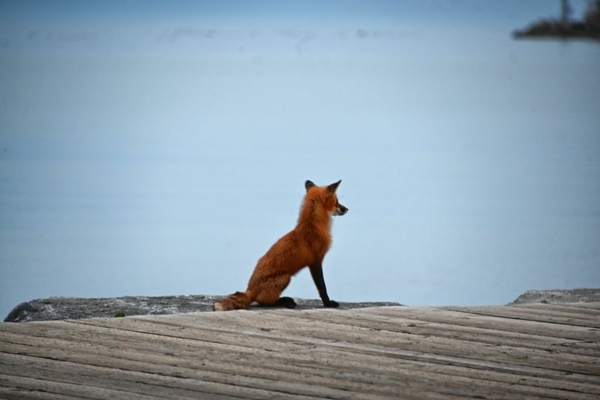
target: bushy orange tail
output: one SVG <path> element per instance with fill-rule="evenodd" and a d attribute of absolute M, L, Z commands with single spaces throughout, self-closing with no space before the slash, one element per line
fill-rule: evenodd
<path fill-rule="evenodd" d="M 245 292 L 237 292 L 229 296 L 221 301 L 214 304 L 214 311 L 224 311 L 242 309 L 250 309 L 250 305 L 254 300 L 251 296 L 251 292 L 247 291 Z"/>

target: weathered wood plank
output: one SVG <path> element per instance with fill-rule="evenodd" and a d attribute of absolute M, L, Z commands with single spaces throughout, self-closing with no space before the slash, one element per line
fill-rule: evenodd
<path fill-rule="evenodd" d="M 380 332 L 375 336 L 364 327 L 359 333 L 356 326 L 333 324 L 328 324 L 330 319 L 351 318 L 345 313 L 329 313 L 326 320 L 317 325 L 310 321 L 299 320 L 301 316 L 319 315 L 313 312 L 309 313 L 289 313 L 284 321 L 276 315 L 265 315 L 260 318 L 256 335 L 277 339 L 277 333 L 262 332 L 262 330 L 278 328 L 285 333 L 285 337 L 290 339 L 301 338 L 306 333 L 310 333 L 311 337 L 330 341 L 332 337 L 349 342 L 358 342 L 362 345 L 372 344 L 380 347 L 384 346 L 384 351 L 388 351 L 387 347 L 394 347 L 411 342 L 412 347 L 425 342 L 414 336 L 403 332 Z M 426 345 L 429 351 L 440 349 L 440 354 L 469 358 L 470 352 L 474 352 L 477 359 L 490 348 L 475 342 L 464 343 L 462 338 L 447 339 L 436 337 L 432 337 L 426 340 Z M 545 357 L 555 357 L 549 354 L 560 350 L 549 346 L 541 347 L 537 349 L 505 346 L 505 353 L 510 353 L 508 357 L 525 358 L 518 355 L 526 352 L 530 361 L 539 358 L 539 365 L 546 365 Z M 594 354 L 577 355 L 562 354 L 563 362 L 583 363 L 581 369 L 588 370 L 588 357 L 594 357 Z M 244 314 L 235 320 L 244 322 L 243 332 L 251 332 L 253 318 L 246 320 Z M 194 319 L 187 319 L 189 327 L 194 325 Z M 227 327 L 237 331 L 237 327 L 231 327 L 228 323 Z M 202 319 L 202 324 L 206 326 L 206 320 Z M 423 351 L 423 348 L 417 348 L 418 351 Z M 588 353 L 596 351 L 588 349 Z M 170 323 L 175 323 L 179 320 L 175 320 Z M 264 325 L 268 321 L 270 325 Z M 152 321 L 148 319 L 144 321 Z"/>
<path fill-rule="evenodd" d="M 217 397 L 221 394 L 230 397 L 260 399 L 272 398 L 278 393 L 288 393 L 285 382 L 270 381 L 262 384 L 256 380 L 249 385 L 244 384 L 249 380 L 243 377 L 232 375 L 218 374 L 211 371 L 190 371 L 186 374 L 173 368 L 166 370 L 162 368 L 156 368 L 156 364 L 129 361 L 125 363 L 114 362 L 111 356 L 83 357 L 77 354 L 54 352 L 45 353 L 44 357 L 24 355 L 3 354 L 3 359 L 0 363 L 0 373 L 40 380 L 107 388 L 124 394 L 123 399 L 130 395 L 153 396 L 162 398 L 183 399 L 196 397 L 200 393 L 209 396 Z M 329 396 L 333 391 L 326 388 L 314 387 L 312 396 L 321 397 L 318 392 L 323 392 Z M 292 393 L 303 389 L 294 387 Z M 257 386 L 264 386 L 263 390 L 257 388 Z M 227 382 L 215 382 L 220 379 Z M 10 363 L 10 368 L 5 367 Z"/>
<path fill-rule="evenodd" d="M 229 364 L 225 365 L 225 372 L 234 373 L 240 373 L 240 368 L 238 368 L 237 358 L 240 357 L 235 353 L 230 353 L 235 356 L 229 360 L 237 363 L 233 367 Z M 304 371 L 299 371 L 305 374 L 312 372 L 314 375 L 314 368 L 315 356 L 309 356 L 306 360 L 306 367 Z M 261 368 L 261 364 L 269 365 L 269 361 L 273 364 L 273 359 L 269 360 L 267 359 L 263 364 L 261 360 L 259 360 L 259 364 L 254 363 L 252 367 L 256 367 Z M 332 371 L 327 371 L 324 375 L 329 383 L 331 383 L 332 375 Z M 348 380 L 348 370 L 343 373 L 346 383 L 342 382 L 343 386 L 348 387 L 347 378 Z M 169 360 L 178 360 L 179 363 L 182 358 L 182 354 L 178 352 L 177 358 L 169 357 Z M 255 354 L 249 354 L 248 360 L 255 360 L 257 355 Z M 385 384 L 387 380 L 378 378 L 379 382 L 376 383 L 380 384 Z M 358 373 L 354 378 L 360 377 L 359 376 L 364 374 L 365 370 L 361 368 L 360 375 Z M 123 355 L 122 351 L 113 352 L 119 357 Z M 286 362 L 281 365 L 277 368 L 281 368 L 286 365 L 289 360 L 283 360 Z M 57 342 L 52 342 L 52 347 L 53 349 L 57 347 Z M 214 360 L 210 360 L 212 362 L 211 367 L 214 371 L 215 365 Z M 276 372 L 270 372 L 269 375 L 273 374 L 276 378 L 277 373 Z M 398 391 L 394 390 L 390 394 L 396 395 Z M 365 361 L 363 357 L 357 362 L 360 363 Z M 387 382 L 387 385 L 382 385 L 385 387 L 389 387 L 391 382 Z M 334 368 L 338 368 L 342 365 L 337 364 Z M 293 375 L 291 378 L 293 380 L 297 378 Z M 419 392 L 416 398 L 422 396 Z M 14 352 L 14 345 L 10 347 Z M 51 357 L 56 357 L 56 352 L 52 352 L 55 354 Z M 161 364 L 165 364 L 165 361 L 162 361 Z M 371 388 L 371 390 L 375 390 L 377 388 Z M 394 378 L 392 377 L 382 377 L 385 378 Z M 20 348 L 18 351 L 22 351 Z M 70 349 L 71 352 L 74 349 Z M 147 362 L 149 360 L 143 360 Z M 290 360 L 293 362 L 296 360 Z M 127 343 L 127 348 L 129 345 Z"/>
<path fill-rule="evenodd" d="M 52 380 L 36 379 L 10 374 L 0 373 L 0 387 L 4 392 L 8 392 L 9 387 L 15 396 L 19 396 L 24 399 L 28 399 L 35 398 L 44 393 L 48 393 L 51 397 L 58 396 L 62 398 L 92 399 L 99 400 L 117 400 L 124 399 L 143 400 L 147 399 L 154 400 L 164 399 L 164 397 L 158 397 L 150 395 L 140 395 L 128 392 L 121 392 L 100 387 L 96 387 L 88 385 L 81 385 L 61 382 L 57 382 Z"/>
<path fill-rule="evenodd" d="M 11 350 L 26 353 L 28 357 L 34 357 L 53 360 L 42 366 L 46 372 L 60 367 L 49 365 L 55 362 L 68 363 L 67 370 L 76 368 L 72 364 L 76 364 L 80 374 L 85 373 L 85 368 L 89 366 L 108 369 L 100 372 L 101 376 L 111 375 L 118 371 L 119 375 L 111 377 L 111 384 L 118 384 L 133 390 L 136 382 L 143 378 L 144 384 L 157 386 L 154 377 L 159 376 L 166 386 L 171 390 L 184 384 L 186 388 L 204 393 L 211 393 L 210 389 L 216 387 L 215 392 L 250 398 L 266 398 L 271 396 L 260 389 L 281 394 L 290 393 L 312 397 L 343 398 L 349 394 L 345 391 L 352 389 L 355 393 L 373 393 L 373 398 L 377 398 L 377 388 L 345 380 L 338 384 L 330 377 L 323 378 L 313 375 L 297 376 L 292 372 L 275 369 L 266 372 L 256 364 L 248 366 L 238 363 L 236 356 L 229 359 L 235 364 L 228 364 L 218 361 L 220 357 L 213 358 L 205 356 L 201 361 L 179 354 L 171 356 L 144 356 L 128 350 L 119 350 L 119 356 L 111 356 L 96 354 L 80 354 L 76 352 L 56 349 L 42 353 L 34 348 L 16 345 Z M 14 359 L 10 359 L 11 354 L 4 352 L 4 356 L 14 364 L 18 364 Z M 201 382 L 203 385 L 189 385 L 188 381 Z M 150 374 L 140 378 L 137 373 Z M 390 396 L 395 391 L 387 389 Z M 14 356 L 23 358 L 23 354 Z M 2 362 L 0 362 L 0 371 L 2 371 Z M 309 370 L 303 372 L 308 375 Z M 132 377 L 127 376 L 131 373 Z"/>
<path fill-rule="evenodd" d="M 515 306 L 499 307 L 488 306 L 484 307 L 444 307 L 443 309 L 471 314 L 500 317 L 505 318 L 528 321 L 548 323 L 600 329 L 600 319 L 592 316 L 587 316 L 561 312 L 554 308 L 554 310 L 546 310 L 542 308 L 529 306 L 530 307 L 513 307 Z"/>
<path fill-rule="evenodd" d="M 131 323 L 136 323 L 141 321 L 137 321 L 134 319 L 130 319 L 132 320 L 112 320 L 109 322 L 114 322 L 119 325 L 122 325 L 126 323 L 124 322 Z M 135 346 L 135 342 L 133 343 L 125 343 L 126 347 Z M 181 327 L 176 327 L 175 331 L 177 332 L 181 332 Z M 147 341 L 145 340 L 141 340 L 137 337 L 137 341 L 143 343 Z M 357 348 L 351 348 L 351 351 L 355 353 L 357 352 Z M 190 321 L 196 320 L 193 318 L 185 317 L 185 319 L 192 320 Z M 539 374 L 539 371 L 533 371 L 533 374 Z M 122 338 L 118 338 L 119 342 L 121 342 L 124 340 Z M 407 354 L 409 355 L 404 357 L 406 357 L 410 358 L 412 354 Z M 486 364 L 485 368 L 489 368 L 491 366 L 487 365 Z M 261 321 L 265 317 L 264 315 L 261 317 Z M 90 320 L 90 322 L 96 321 L 98 320 Z M 554 380 L 549 381 L 553 383 L 554 383 Z M 520 374 L 524 373 L 520 370 Z M 460 361 L 464 364 L 463 360 Z M 253 315 L 251 314 L 247 314 L 251 316 Z M 295 326 L 295 323 L 291 325 Z M 169 325 L 165 326 L 169 328 Z M 248 329 L 248 326 L 246 326 L 246 329 Z M 139 327 L 135 328 L 139 330 Z M 114 335 L 114 329 L 112 335 Z M 80 340 L 82 339 L 78 338 L 76 339 Z M 435 361 L 439 363 L 439 360 Z M 532 373 L 528 374 L 532 376 Z M 384 349 L 384 351 L 388 351 L 386 350 Z M 154 348 L 151 349 L 154 350 Z M 255 355 L 252 356 L 255 357 Z M 310 361 L 313 362 L 315 361 Z M 497 366 L 496 369 L 498 368 Z"/>
<path fill-rule="evenodd" d="M 591 317 L 598 320 L 598 310 L 600 310 L 600 303 L 575 303 L 553 304 L 533 303 L 531 304 L 513 304 L 508 307 L 512 307 L 538 310 L 545 313 L 552 313 L 557 312 L 584 316 Z"/>
<path fill-rule="evenodd" d="M 384 359 L 380 356 L 350 353 L 345 354 L 336 350 L 316 348 L 316 355 L 312 351 L 307 354 L 287 356 L 284 352 L 281 356 L 274 356 L 272 352 L 264 351 L 249 352 L 245 355 L 241 355 L 235 351 L 218 353 L 218 360 L 225 362 L 223 371 L 232 371 L 230 363 L 234 362 L 239 363 L 243 362 L 254 368 L 265 364 L 276 369 L 280 369 L 288 365 L 303 366 L 306 370 L 296 372 L 306 373 L 311 371 L 316 374 L 316 368 L 321 368 L 324 376 L 335 377 L 336 368 L 343 370 L 346 378 L 351 365 L 358 366 L 357 374 L 362 373 L 365 382 L 370 382 L 373 378 L 364 373 L 372 370 L 373 376 L 382 377 L 391 372 L 390 378 L 394 378 L 398 367 L 430 372 L 492 380 L 496 377 L 497 373 L 483 370 L 479 371 L 468 368 L 462 368 L 446 366 L 428 365 L 427 359 L 432 357 L 418 357 L 426 361 L 420 363 L 410 360 L 401 361 L 396 358 Z M 44 342 L 44 347 L 52 349 L 52 354 L 47 352 L 34 354 L 40 356 L 57 358 L 57 349 L 70 354 L 77 350 L 77 353 L 85 352 L 85 356 L 114 353 L 116 357 L 124 357 L 149 362 L 149 358 L 144 358 L 143 351 L 139 349 L 134 349 L 134 356 L 129 355 L 130 349 L 135 343 L 125 342 L 120 336 L 117 341 L 122 344 L 124 348 L 118 350 L 113 347 L 116 343 L 111 343 L 107 346 L 83 344 L 78 343 L 76 348 L 68 341 L 53 339 Z M 157 360 L 155 356 L 150 357 L 158 364 L 183 366 L 186 359 L 191 361 L 184 365 L 193 367 L 198 361 L 198 353 L 197 348 L 192 348 L 180 342 L 179 346 L 173 346 L 167 349 L 167 356 Z M 7 341 L 14 344 L 3 350 L 21 353 L 31 351 L 14 346 L 15 342 L 29 343 L 31 339 L 15 334 L 10 336 L 6 334 Z M 166 348 L 157 347 L 151 343 L 145 351 L 148 355 L 163 354 Z M 523 379 L 526 375 L 521 372 L 516 375 L 512 374 L 499 380 L 515 383 Z M 555 379 L 546 380 L 546 385 L 557 388 L 570 389 Z M 210 361 L 212 371 L 216 368 L 215 359 L 209 355 L 201 354 L 203 362 Z M 318 366 L 318 357 L 329 360 L 326 366 Z M 364 363 L 370 359 L 377 368 L 365 368 Z M 178 339 L 170 339 L 176 344 Z M 375 381 L 376 385 L 383 382 Z M 570 377 L 569 384 L 573 383 Z"/>
<path fill-rule="evenodd" d="M 438 338 L 434 338 L 427 341 L 419 340 L 414 342 L 412 348 L 405 347 L 405 349 L 409 349 L 412 351 L 418 351 L 422 352 L 426 350 L 432 351 L 441 346 L 442 350 L 446 347 L 450 347 L 454 353 L 445 353 L 439 352 L 435 354 L 439 356 L 445 354 L 451 356 L 455 356 L 451 362 L 455 364 L 460 363 L 464 364 L 469 362 L 468 361 L 469 352 L 460 351 L 457 356 L 455 351 L 456 347 L 452 341 L 445 346 L 443 342 L 440 345 Z M 256 340 L 263 340 L 260 338 L 269 338 L 270 351 L 287 351 L 281 348 L 282 345 L 288 340 L 294 341 L 295 340 L 303 340 L 303 335 L 307 332 L 300 332 L 300 336 L 281 335 L 280 333 L 276 332 L 272 333 L 272 334 L 260 332 L 260 337 Z M 171 324 L 164 327 L 151 327 L 151 329 L 145 328 L 148 332 L 148 330 L 152 332 L 166 334 L 166 332 L 162 332 L 161 329 L 170 329 L 175 331 L 168 334 L 179 334 L 184 327 L 180 326 L 178 327 Z M 502 356 L 510 362 L 520 352 L 511 352 L 509 347 L 500 347 L 496 350 L 506 354 Z M 223 334 L 216 334 L 212 340 L 222 340 L 227 338 L 227 335 Z M 200 335 L 188 331 L 188 337 L 195 338 Z M 325 343 L 329 340 L 331 340 L 331 334 L 328 332 L 325 339 L 323 339 L 323 343 Z M 245 335 L 242 339 L 246 342 L 254 340 L 252 337 L 245 337 L 249 335 Z M 289 348 L 292 350 L 298 349 L 294 343 L 287 343 L 293 347 Z M 383 349 L 374 349 L 379 352 L 385 352 L 390 351 L 384 347 Z M 247 321 L 244 321 L 246 331 L 251 328 Z M 414 356 L 410 353 L 407 355 L 402 355 L 402 357 L 409 359 Z M 467 344 L 467 347 L 472 351 L 478 348 Z M 265 322 L 264 320 L 268 315 L 263 315 L 260 319 L 261 323 Z M 415 344 L 424 344 L 426 348 L 420 347 L 415 347 Z M 234 334 L 233 340 L 235 345 L 239 344 Z M 545 361 L 543 359 L 536 365 L 545 365 Z M 534 375 L 539 374 L 539 371 L 535 370 L 529 374 Z M 123 320 L 118 322 L 119 325 L 123 325 L 127 320 Z M 184 317 L 190 321 L 194 321 L 195 318 Z M 380 337 L 381 333 L 377 335 L 379 341 L 385 339 Z M 359 350 L 355 347 L 351 347 L 353 352 Z M 138 323 L 134 320 L 129 320 L 128 323 Z M 489 356 L 494 354 L 494 349 L 487 355 Z M 206 321 L 205 319 L 201 319 L 203 326 Z M 359 344 L 363 345 L 368 342 L 366 340 Z M 475 360 L 482 355 L 476 354 Z M 312 336 L 318 336 L 318 333 L 313 333 Z M 280 336 L 284 336 L 283 343 L 280 341 L 282 340 Z M 297 326 L 298 322 L 296 322 L 291 326 Z M 493 366 L 496 370 L 500 367 L 497 366 Z M 396 345 L 397 340 L 391 344 Z M 255 345 L 250 345 L 251 350 Z M 510 365 L 511 369 L 514 368 L 514 365 Z M 446 360 L 446 358 L 440 358 L 440 360 Z M 547 357 L 553 358 L 552 354 Z M 562 361 L 569 361 L 567 358 Z M 584 363 L 583 368 L 587 368 Z M 519 373 L 524 373 L 521 369 Z M 546 351 L 541 354 L 544 356 Z M 241 319 L 237 318 L 235 319 L 239 321 Z M 89 320 L 93 322 L 98 320 Z M 363 338 L 360 335 L 358 339 Z M 137 326 L 134 330 L 139 329 Z M 527 353 L 527 349 L 525 349 L 525 353 Z M 399 357 L 396 353 L 395 357 Z M 488 366 L 485 368 L 489 368 L 492 366 Z M 518 350 L 523 353 L 519 348 Z M 563 367 L 566 365 L 564 362 Z M 335 313 L 330 315 L 336 315 Z M 228 343 L 232 343 L 230 340 Z M 338 347 L 340 344 L 336 344 Z M 498 347 L 497 345 L 492 347 Z M 373 351 L 370 348 L 369 351 Z"/>
<path fill-rule="evenodd" d="M 374 331 L 388 331 L 415 335 L 414 338 L 435 336 L 449 339 L 528 348 L 538 348 L 547 349 L 552 346 L 562 346 L 556 348 L 566 352 L 591 356 L 600 356 L 600 349 L 596 343 L 588 340 L 565 339 L 538 335 L 486 328 L 487 329 L 446 323 L 429 322 L 411 318 L 403 318 L 396 316 L 392 319 L 387 315 L 361 313 L 360 315 L 342 314 L 328 317 L 326 322 L 344 325 L 364 327 Z M 303 313 L 300 317 L 315 318 Z"/>
<path fill-rule="evenodd" d="M 487 308 L 463 309 L 459 310 L 401 307 L 341 311 L 337 310 L 300 311 L 283 310 L 219 313 L 20 324 L 0 324 L 0 395 L 11 392 L 20 398 L 51 398 L 56 395 L 73 396 L 78 386 L 88 390 L 82 398 L 118 398 L 125 395 L 185 398 L 213 396 L 255 398 L 423 398 L 442 399 L 454 397 L 592 399 L 600 397 L 600 365 L 598 359 L 599 329 L 580 325 L 594 323 L 595 310 L 545 309 L 536 307 L 516 307 L 508 313 Z M 567 320 L 574 320 L 576 325 L 566 325 Z M 562 318 L 560 324 L 548 318 Z M 52 386 L 52 390 L 39 389 Z"/>
<path fill-rule="evenodd" d="M 525 382 L 530 386 L 534 380 L 532 382 L 525 378 L 514 377 L 511 388 L 508 392 L 503 386 L 494 383 L 479 379 L 462 379 L 455 376 L 447 376 L 442 372 L 435 380 L 442 385 L 439 389 L 445 394 L 444 398 L 451 394 L 465 396 L 472 394 L 475 389 L 482 388 L 487 392 L 494 391 L 494 387 L 502 392 L 515 395 L 520 394 L 525 394 L 529 397 L 548 396 L 548 391 L 541 389 L 522 386 Z M 431 375 L 420 371 L 405 371 L 392 369 L 392 375 L 380 382 L 389 389 L 393 381 L 395 388 L 391 389 L 390 395 L 394 397 L 401 392 L 405 396 L 413 394 L 415 398 L 423 398 L 423 392 L 429 391 L 434 393 L 438 388 L 431 389 L 426 386 L 417 388 L 418 392 L 414 392 L 414 388 L 408 391 L 403 387 L 407 382 L 432 379 Z M 60 359 L 66 356 L 78 364 L 83 361 L 94 363 L 98 358 L 87 355 L 80 357 L 73 355 L 73 348 L 69 352 L 65 352 L 62 356 L 55 350 L 43 354 L 43 358 Z M 141 366 L 144 370 L 163 375 L 174 375 L 173 370 L 166 370 L 154 371 L 150 360 L 146 359 Z M 100 362 L 105 366 L 109 363 L 111 368 L 121 369 L 133 367 L 130 362 L 124 365 L 115 364 L 113 357 Z M 225 373 L 230 373 L 234 372 L 237 374 L 243 372 L 239 366 L 239 359 L 233 359 L 236 363 L 233 368 L 229 365 L 225 366 L 226 370 Z M 363 372 L 365 368 L 361 363 L 369 362 L 370 357 L 363 357 L 355 363 Z M 566 399 L 570 398 L 570 391 L 565 393 L 561 396 L 560 393 L 554 393 L 555 398 L 562 398 Z M 177 377 L 190 378 L 194 378 L 186 375 L 180 368 L 176 373 Z M 18 353 L 37 351 L 33 348 L 27 349 L 21 349 L 17 348 Z M 214 362 L 210 362 L 210 369 L 213 371 L 218 370 Z M 335 368 L 344 370 L 344 363 L 338 363 Z M 367 395 L 370 398 L 376 397 L 373 392 Z M 347 382 L 349 377 L 346 371 L 345 376 Z M 130 387 L 131 382 L 126 382 L 126 386 Z M 273 374 L 272 378 L 281 378 Z M 581 398 L 594 398 L 589 396 L 584 396 Z M 165 362 L 158 362 L 157 364 L 161 365 Z M 176 357 L 181 358 L 180 353 Z M 352 389 L 349 385 L 346 389 Z M 366 392 L 361 395 L 367 396 Z M 431 392 L 429 397 L 433 397 Z M 171 361 L 175 358 L 170 357 Z M 374 360 L 375 363 L 380 360 Z M 315 382 L 322 384 L 324 382 Z"/>
<path fill-rule="evenodd" d="M 529 321 L 503 317 L 471 313 L 464 311 L 453 311 L 449 309 L 421 307 L 387 307 L 382 310 L 376 308 L 364 310 L 366 314 L 378 314 L 392 318 L 397 317 L 414 319 L 426 322 L 435 322 L 439 323 L 502 331 L 515 332 L 561 339 L 568 339 L 584 341 L 597 341 L 600 330 L 594 328 L 556 324 L 537 321 Z"/>
<path fill-rule="evenodd" d="M 600 310 L 600 302 L 596 302 L 584 303 L 579 302 L 577 303 L 564 303 L 560 304 L 561 306 L 571 308 L 587 309 L 591 309 Z M 548 305 L 550 304 L 541 304 L 543 306 Z"/>
<path fill-rule="evenodd" d="M 58 357 L 64 357 L 68 356 L 70 360 L 73 360 L 73 346 L 68 342 L 62 346 L 65 350 L 63 355 L 59 355 L 56 350 L 59 346 L 56 341 L 46 343 L 51 344 L 52 349 L 51 354 L 46 353 L 40 354 L 41 353 L 34 354 L 38 356 L 55 358 Z M 102 361 L 104 366 L 107 363 L 114 363 L 116 358 L 120 358 L 127 355 L 131 350 L 129 346 L 135 343 L 126 343 L 123 349 L 116 349 L 112 348 L 110 353 L 114 354 L 110 359 Z M 174 358 L 176 349 L 171 349 L 166 352 L 172 354 L 156 362 L 160 365 L 167 364 L 172 360 L 177 360 L 177 364 L 181 362 L 182 356 L 181 352 L 176 354 L 177 358 Z M 11 346 L 6 346 L 9 348 L 2 350 L 9 351 L 15 351 L 20 352 L 27 351 L 30 353 L 37 351 L 41 351 L 36 348 L 24 349 L 14 345 L 14 342 L 19 340 L 19 336 L 14 335 L 11 341 Z M 224 364 L 221 372 L 226 373 L 230 373 L 238 375 L 243 373 L 248 374 L 249 370 L 243 371 L 239 366 L 235 365 Z M 267 373 L 267 377 L 271 379 L 291 380 L 295 380 L 296 376 L 292 375 L 288 376 L 284 376 L 276 370 Z M 96 353 L 91 362 L 97 362 L 100 358 Z M 118 368 L 131 368 L 131 365 L 118 365 Z M 346 387 L 348 386 L 347 382 L 342 382 L 341 387 Z M 88 354 L 82 358 L 84 359 L 89 360 Z M 198 367 L 197 362 L 197 357 L 196 357 L 196 365 L 192 365 L 192 367 Z M 318 383 L 322 384 L 325 382 L 310 382 L 311 384 Z M 331 381 L 331 377 L 327 375 L 327 381 Z M 148 351 L 158 351 L 154 348 L 152 349 L 148 349 Z M 191 357 L 198 356 L 193 352 L 192 352 Z M 211 368 L 215 369 L 215 365 L 213 361 Z M 202 361 L 211 361 L 205 357 Z M 143 360 L 146 364 L 149 360 L 145 358 Z M 237 352 L 230 353 L 237 357 Z M 305 373 L 310 372 L 310 368 L 303 372 Z M 260 367 L 260 365 L 255 365 L 252 367 Z M 235 358 L 229 360 L 235 362 Z M 370 388 L 370 391 L 375 389 L 377 388 Z M 267 359 L 265 363 L 270 362 Z M 88 350 L 91 346 L 87 346 Z M 162 353 L 165 349 L 161 349 Z M 78 361 L 82 361 L 80 357 Z M 353 388 L 357 390 L 359 388 Z"/>

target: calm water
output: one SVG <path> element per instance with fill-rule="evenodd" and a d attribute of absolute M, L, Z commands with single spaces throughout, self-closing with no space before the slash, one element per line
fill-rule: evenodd
<path fill-rule="evenodd" d="M 4 30 L 0 63 L 0 313 L 5 316 L 18 302 L 50 296 L 99 296 L 193 294 L 226 294 L 244 288 L 256 261 L 276 239 L 294 226 L 306 178 L 325 185 L 343 178 L 338 195 L 350 212 L 334 222 L 334 244 L 325 261 L 325 278 L 332 299 L 343 301 L 384 300 L 416 305 L 508 303 L 525 290 L 600 286 L 600 45 L 592 43 L 511 40 L 509 34 L 514 25 L 472 28 L 381 20 L 347 19 L 305 28 L 292 23 L 246 21 L 246 25 L 227 20 L 212 24 L 200 21 L 60 27 L 41 23 Z M 300 272 L 285 293 L 296 297 L 317 297 L 308 272 Z"/>

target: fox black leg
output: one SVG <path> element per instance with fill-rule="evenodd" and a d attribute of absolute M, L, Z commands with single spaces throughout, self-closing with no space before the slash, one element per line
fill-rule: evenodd
<path fill-rule="evenodd" d="M 328 308 L 335 308 L 340 305 L 336 302 L 329 299 L 329 298 L 324 280 L 322 268 L 322 264 L 319 262 L 309 266 L 310 272 L 324 306 Z"/>

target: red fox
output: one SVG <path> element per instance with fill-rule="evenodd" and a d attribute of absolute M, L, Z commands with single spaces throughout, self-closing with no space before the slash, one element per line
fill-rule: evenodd
<path fill-rule="evenodd" d="M 214 311 L 222 311 L 240 309 L 250 309 L 250 305 L 255 301 L 260 305 L 293 308 L 297 305 L 291 297 L 279 297 L 290 282 L 291 278 L 307 265 L 324 306 L 334 308 L 340 305 L 329 298 L 323 276 L 322 265 L 323 260 L 332 242 L 331 233 L 332 216 L 344 215 L 349 210 L 338 202 L 336 192 L 341 180 L 328 186 L 319 187 L 309 180 L 305 182 L 306 192 L 296 227 L 277 241 L 258 262 L 251 277 L 246 291 L 234 293 L 223 300 L 214 304 Z"/>

